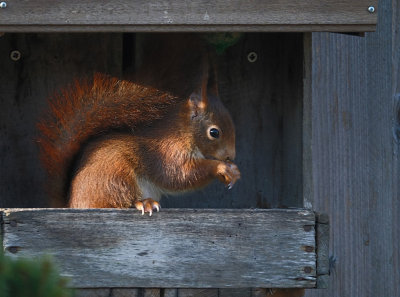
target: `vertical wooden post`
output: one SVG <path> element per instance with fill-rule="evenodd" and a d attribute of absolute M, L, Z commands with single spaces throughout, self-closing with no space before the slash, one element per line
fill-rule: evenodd
<path fill-rule="evenodd" d="M 316 249 L 317 257 L 317 288 L 321 288 L 324 289 L 328 287 L 329 277 L 329 221 L 329 217 L 326 213 L 316 214 L 316 243 L 317 251 Z"/>
<path fill-rule="evenodd" d="M 312 148 L 312 33 L 304 33 L 303 36 L 303 104 L 303 175 L 303 207 L 309 209 L 313 209 L 314 202 L 313 183 Z"/>

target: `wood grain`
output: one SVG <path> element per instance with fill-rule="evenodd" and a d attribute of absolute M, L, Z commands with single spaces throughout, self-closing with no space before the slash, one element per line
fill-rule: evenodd
<path fill-rule="evenodd" d="M 315 252 L 305 251 L 304 246 L 311 246 L 315 250 L 315 235 L 314 228 L 307 229 L 303 226 L 315 226 L 315 217 L 313 212 L 302 210 L 180 210 L 168 209 L 156 214 L 152 217 L 144 216 L 133 210 L 64 210 L 48 209 L 24 210 L 10 209 L 3 212 L 3 241 L 5 253 L 10 256 L 33 257 L 48 253 L 53 255 L 61 270 L 62 274 L 71 278 L 73 287 L 85 288 L 108 287 L 147 287 L 214 288 L 283 287 L 314 287 L 316 280 L 316 257 Z"/>
<path fill-rule="evenodd" d="M 312 72 L 312 33 L 303 33 L 303 92 L 302 123 L 302 155 L 302 190 L 303 188 L 302 197 L 302 204 L 304 208 L 312 209 L 314 204 L 313 179 L 313 166 L 312 143 L 312 135 L 313 131 L 312 126 L 313 122 L 312 121 Z"/>
<path fill-rule="evenodd" d="M 75 291 L 75 297 L 111 297 L 109 296 L 116 297 L 121 297 L 119 296 L 114 296 L 112 293 L 112 289 L 101 288 L 99 289 L 79 289 Z M 131 297 L 138 297 L 136 296 L 128 296 Z"/>
<path fill-rule="evenodd" d="M 253 296 L 251 294 L 252 290 L 249 288 L 245 288 L 243 289 L 221 289 L 220 288 L 218 297 L 249 297 Z"/>
<path fill-rule="evenodd" d="M 219 290 L 217 289 L 179 289 L 178 292 L 178 296 L 181 297 L 219 297 Z"/>
<path fill-rule="evenodd" d="M 0 10 L 0 31 L 9 32 L 32 31 L 36 32 L 95 31 L 174 31 L 273 31 L 282 31 L 282 24 L 285 31 L 321 31 L 325 30 L 354 32 L 374 30 L 378 13 L 369 13 L 367 9 L 371 4 L 377 8 L 377 0 L 350 0 L 338 2 L 334 0 L 312 1 L 275 0 L 252 2 L 241 0 L 196 1 L 172 0 L 165 1 L 157 0 L 148 1 L 144 0 L 118 0 L 105 3 L 99 0 L 68 1 L 60 0 L 50 1 L 46 0 L 28 1 L 9 1 L 7 7 Z"/>
<path fill-rule="evenodd" d="M 139 289 L 123 288 L 112 288 L 110 293 L 111 293 L 109 297 L 139 297 Z"/>
<path fill-rule="evenodd" d="M 329 275 L 330 271 L 329 262 L 329 229 L 330 231 L 329 224 L 329 219 L 328 215 L 324 214 L 317 214 L 316 234 L 317 248 L 317 288 L 325 289 L 328 287 Z"/>
<path fill-rule="evenodd" d="M 316 210 L 328 213 L 331 219 L 331 239 L 330 251 L 334 266 L 327 290 L 310 290 L 306 296 L 330 297 L 349 296 L 400 296 L 400 199 L 400 144 L 399 139 L 400 65 L 400 6 L 397 0 L 382 0 L 379 4 L 380 11 L 377 32 L 368 34 L 363 38 L 334 34 L 313 33 L 313 150 L 315 206 Z"/>
<path fill-rule="evenodd" d="M 163 293 L 164 295 L 162 296 L 167 297 L 176 297 L 180 296 L 178 294 L 178 289 L 173 289 L 169 288 L 167 289 L 163 289 Z"/>
<path fill-rule="evenodd" d="M 154 288 L 148 288 L 146 289 L 145 289 L 143 293 L 143 297 L 158 297 L 162 296 L 160 294 L 160 289 Z"/>

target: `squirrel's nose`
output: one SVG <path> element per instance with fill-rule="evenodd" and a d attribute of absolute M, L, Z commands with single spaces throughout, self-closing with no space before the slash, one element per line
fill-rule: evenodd
<path fill-rule="evenodd" d="M 228 162 L 233 162 L 234 161 L 234 157 L 226 157 L 225 161 Z"/>
<path fill-rule="evenodd" d="M 223 148 L 224 149 L 220 149 L 215 155 L 215 158 L 219 160 L 227 162 L 232 161 L 235 159 L 235 149 Z"/>
<path fill-rule="evenodd" d="M 229 150 L 231 151 L 227 151 L 227 154 L 225 159 L 227 163 L 228 162 L 233 161 L 235 158 L 235 150 Z"/>

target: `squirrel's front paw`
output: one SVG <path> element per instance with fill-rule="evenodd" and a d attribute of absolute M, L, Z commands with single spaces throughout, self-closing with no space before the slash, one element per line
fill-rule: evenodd
<path fill-rule="evenodd" d="M 138 201 L 134 204 L 136 209 L 137 209 L 142 212 L 142 216 L 146 212 L 150 213 L 149 214 L 149 216 L 151 216 L 153 212 L 153 210 L 157 210 L 158 213 L 161 207 L 160 204 L 156 201 L 150 198 L 148 198 L 141 201 Z"/>
<path fill-rule="evenodd" d="M 218 179 L 226 185 L 227 185 L 228 189 L 231 189 L 238 179 L 240 179 L 240 172 L 236 164 L 228 162 L 221 162 L 217 167 L 217 175 Z"/>

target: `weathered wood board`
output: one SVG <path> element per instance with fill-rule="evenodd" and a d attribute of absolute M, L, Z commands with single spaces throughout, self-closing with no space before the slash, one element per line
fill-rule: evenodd
<path fill-rule="evenodd" d="M 306 295 L 310 297 L 376 296 L 400 296 L 400 123 L 400 2 L 396 0 L 381 0 L 379 4 L 380 11 L 377 32 L 366 34 L 364 38 L 340 34 L 312 33 L 312 133 L 314 192 L 314 209 L 328 213 L 331 218 L 330 247 L 331 263 L 332 269 L 327 290 L 310 290 Z"/>
<path fill-rule="evenodd" d="M 37 257 L 44 254 L 52 255 L 58 264 L 63 275 L 70 277 L 72 286 L 81 288 L 112 287 L 247 288 L 250 287 L 312 287 L 316 286 L 315 217 L 313 211 L 301 210 L 223 210 L 165 209 L 151 217 L 141 215 L 135 210 L 96 209 L 88 210 L 58 209 L 8 209 L 2 211 L 3 223 L 3 247 L 6 255 L 21 257 Z"/>
<path fill-rule="evenodd" d="M 11 32 L 60 32 L 139 31 L 143 32 L 160 31 L 254 31 L 344 31 L 353 32 L 374 30 L 377 18 L 377 0 L 349 0 L 345 1 L 325 0 L 300 1 L 286 0 L 253 1 L 239 0 L 198 1 L 172 0 L 167 1 L 155 0 L 119 0 L 108 2 L 97 0 L 68 1 L 62 0 L 51 1 L 45 0 L 9 1 L 5 8 L 0 9 L 0 31 Z M 375 6 L 375 13 L 367 11 L 370 6 Z"/>

